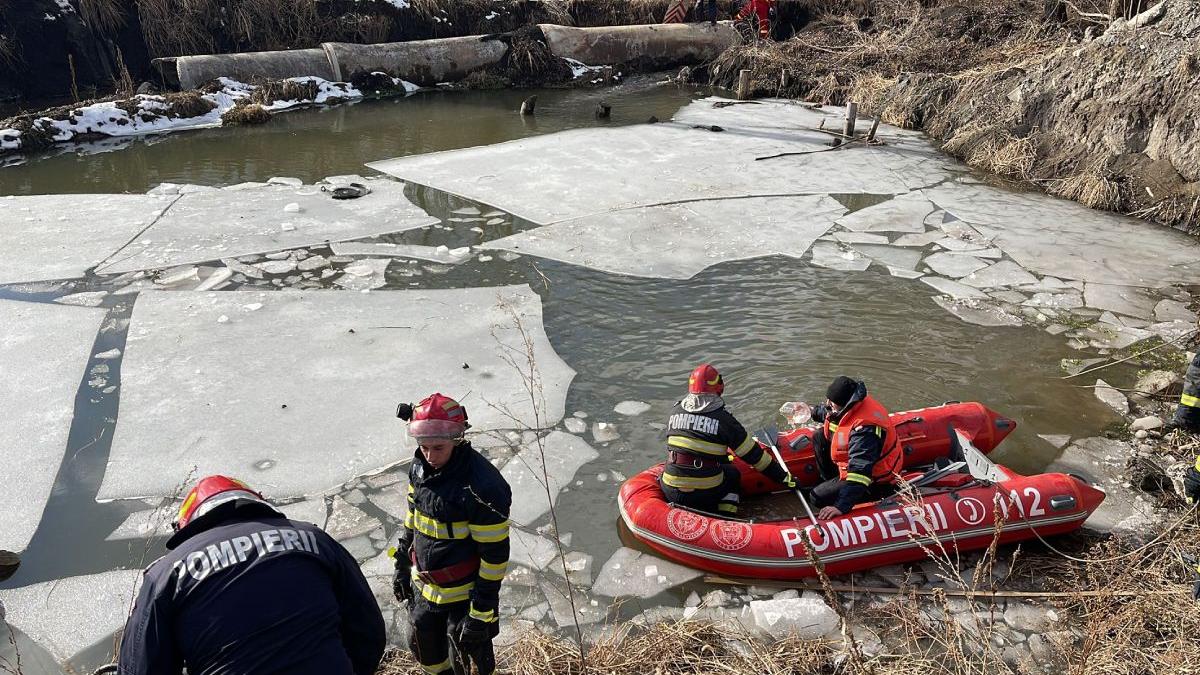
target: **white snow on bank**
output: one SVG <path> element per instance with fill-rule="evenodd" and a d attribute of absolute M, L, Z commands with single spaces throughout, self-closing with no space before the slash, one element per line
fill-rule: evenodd
<path fill-rule="evenodd" d="M 599 72 L 603 70 L 605 66 L 590 66 L 574 59 L 564 57 L 563 59 L 572 68 L 573 78 L 578 78 L 587 74 Z"/>
<path fill-rule="evenodd" d="M 222 90 L 200 96 L 214 107 L 203 115 L 191 117 L 171 117 L 171 104 L 164 96 L 140 94 L 124 101 L 111 101 L 82 106 L 71 111 L 67 120 L 58 120 L 47 117 L 38 118 L 33 124 L 36 128 L 52 133 L 54 142 L 66 142 L 88 134 L 112 137 L 132 137 L 190 129 L 222 126 L 222 116 L 238 103 L 250 97 L 258 87 L 222 76 L 219 80 Z M 348 83 L 333 82 L 316 77 L 296 77 L 288 80 L 299 83 L 311 83 L 317 85 L 317 95 L 311 99 L 280 100 L 263 106 L 266 111 L 279 112 L 307 105 L 322 105 L 363 99 L 363 93 Z M 21 132 L 15 129 L 1 129 L 0 134 L 0 151 L 18 151 L 22 148 Z M 392 77 L 394 85 L 403 87 L 407 94 L 420 89 L 416 84 Z M 136 112 L 130 113 L 117 104 L 136 103 Z"/>

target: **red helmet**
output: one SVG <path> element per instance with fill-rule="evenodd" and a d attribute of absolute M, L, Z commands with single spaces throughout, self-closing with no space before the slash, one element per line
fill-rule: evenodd
<path fill-rule="evenodd" d="M 442 438 L 455 439 L 461 437 L 469 426 L 466 409 L 454 400 L 439 393 L 435 393 L 421 401 L 414 409 L 411 421 L 408 426 L 409 434 L 414 438 Z"/>
<path fill-rule="evenodd" d="M 723 394 L 724 388 L 723 378 L 714 366 L 706 363 L 698 366 L 690 373 L 688 384 L 688 391 L 692 394 L 714 394 L 719 395 Z"/>
<path fill-rule="evenodd" d="M 221 475 L 213 475 L 201 479 L 187 495 L 173 524 L 173 528 L 177 531 L 185 527 L 197 517 L 207 512 L 217 505 L 235 499 L 249 499 L 266 502 L 262 495 L 241 481 Z"/>

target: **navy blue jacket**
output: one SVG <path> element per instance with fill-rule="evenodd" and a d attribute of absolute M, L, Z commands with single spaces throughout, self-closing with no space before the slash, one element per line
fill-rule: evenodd
<path fill-rule="evenodd" d="M 368 675 L 375 672 L 385 647 L 385 628 L 380 609 L 354 558 L 339 544 L 313 524 L 291 521 L 264 504 L 242 501 L 221 505 L 190 523 L 167 542 L 168 554 L 147 568 L 139 595 L 126 625 L 118 662 L 120 675 L 179 675 L 186 664 L 190 675 Z"/>

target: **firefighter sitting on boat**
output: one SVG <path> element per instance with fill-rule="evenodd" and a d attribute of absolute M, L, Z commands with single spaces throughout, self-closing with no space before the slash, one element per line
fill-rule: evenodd
<path fill-rule="evenodd" d="M 814 435 L 817 461 L 824 481 L 809 490 L 809 501 L 821 509 L 816 516 L 823 521 L 849 512 L 856 504 L 877 500 L 894 492 L 896 479 L 903 464 L 903 453 L 896 430 L 886 409 L 867 392 L 865 383 L 840 375 L 828 386 L 825 402 L 812 409 L 812 418 L 823 424 L 822 432 Z"/>
<path fill-rule="evenodd" d="M 740 499 L 740 474 L 731 464 L 730 451 L 775 482 L 793 488 L 797 485 L 785 466 L 781 467 L 756 441 L 725 406 L 722 396 L 724 389 L 723 377 L 711 364 L 703 364 L 693 369 L 688 382 L 688 394 L 676 404 L 669 419 L 667 430 L 668 460 L 659 483 L 667 500 L 680 506 L 726 515 L 736 515 Z"/>

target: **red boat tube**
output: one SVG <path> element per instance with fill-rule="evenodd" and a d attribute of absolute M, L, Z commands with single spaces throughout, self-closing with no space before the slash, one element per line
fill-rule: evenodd
<path fill-rule="evenodd" d="M 964 429 L 941 431 L 930 420 L 952 420 L 956 413 L 945 408 L 976 405 L 974 428 L 990 451 L 1015 425 L 977 404 L 959 404 L 895 415 L 921 417 L 927 421 L 911 423 L 915 431 L 905 447 L 912 446 L 910 468 L 921 458 L 930 461 L 939 456 L 959 460 L 940 470 L 905 476 L 914 486 L 904 494 L 856 507 L 848 514 L 816 524 L 801 516 L 790 520 L 756 523 L 696 512 L 666 503 L 657 481 L 663 465 L 655 466 L 629 479 L 620 489 L 618 501 L 622 519 L 633 535 L 667 559 L 716 574 L 735 577 L 788 580 L 816 576 L 804 543 L 806 536 L 829 575 L 840 575 L 880 566 L 922 560 L 932 552 L 980 549 L 991 545 L 999 519 L 1001 543 L 1069 532 L 1079 528 L 1104 499 L 1104 493 L 1075 477 L 1061 473 L 1021 476 L 991 462 Z M 793 471 L 804 458 L 803 450 L 792 449 L 792 457 L 784 456 Z M 739 471 L 756 473 L 742 463 Z"/>

